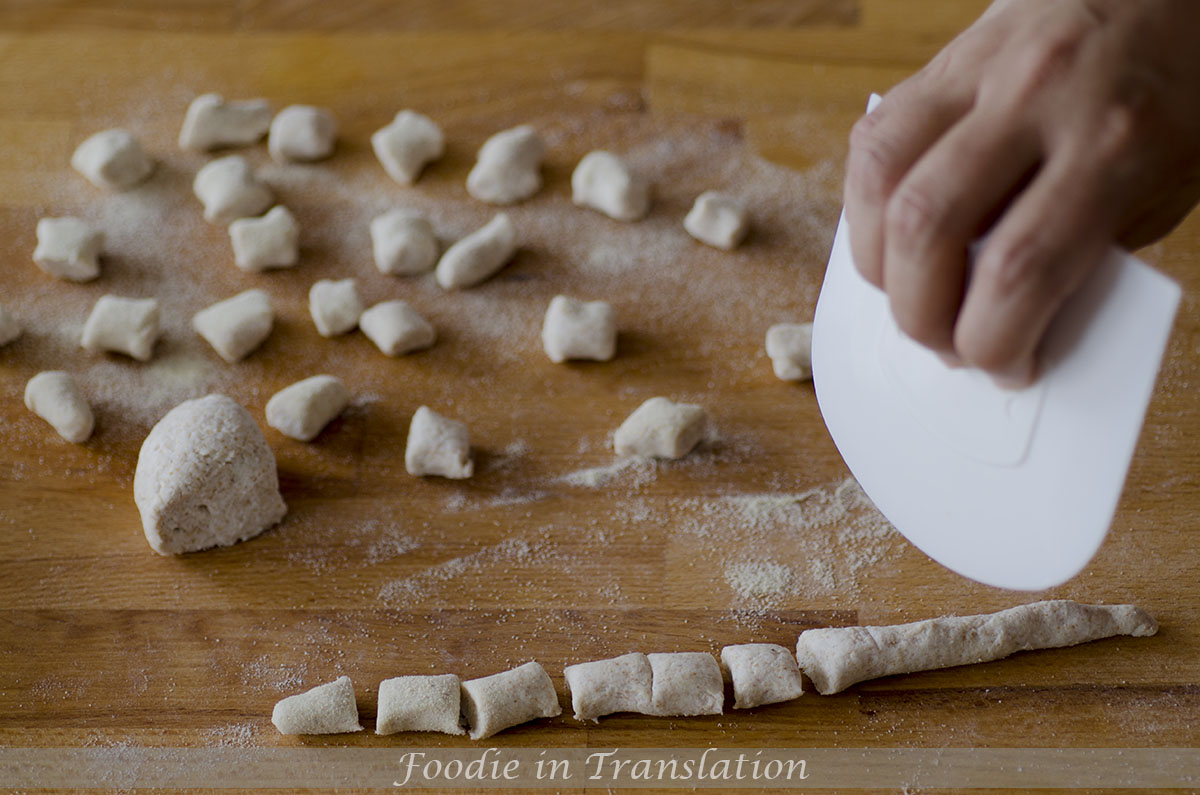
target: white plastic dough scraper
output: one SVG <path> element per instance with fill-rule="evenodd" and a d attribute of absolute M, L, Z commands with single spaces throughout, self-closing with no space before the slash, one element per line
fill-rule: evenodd
<path fill-rule="evenodd" d="M 837 448 L 867 495 L 899 531 L 930 557 L 954 571 L 985 584 L 1012 589 L 1039 590 L 1065 582 L 1079 572 L 1095 554 L 1110 527 L 1181 296 L 1179 285 L 1131 256 L 1115 249 L 1056 317 L 1042 346 L 1040 380 L 1023 391 L 1003 390 L 978 370 L 947 367 L 936 355 L 904 336 L 894 324 L 886 296 L 860 276 L 853 263 L 844 214 L 839 224 L 815 314 L 812 342 L 813 381 L 820 409 Z"/>

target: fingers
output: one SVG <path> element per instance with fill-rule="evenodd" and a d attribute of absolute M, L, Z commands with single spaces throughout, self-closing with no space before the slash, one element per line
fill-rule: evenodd
<path fill-rule="evenodd" d="M 982 248 L 954 330 L 953 343 L 958 354 L 967 362 L 990 372 L 1001 385 L 1016 388 L 1030 384 L 1036 375 L 1036 350 L 1056 311 L 1110 249 L 1112 237 L 1105 231 L 1112 228 L 1111 196 L 1107 201 L 1103 161 L 1089 158 L 1086 151 L 1062 152 L 1052 158 L 1006 213 Z M 1086 141 L 1076 149 L 1087 150 Z"/>
<path fill-rule="evenodd" d="M 924 72 L 895 87 L 874 111 L 861 119 L 852 130 L 844 194 L 845 209 L 850 228 L 850 243 L 855 262 L 865 279 L 882 288 L 884 242 L 884 211 L 891 194 L 912 165 L 971 107 L 973 93 L 964 87 L 940 85 L 943 81 Z"/>
<path fill-rule="evenodd" d="M 885 212 L 883 278 L 897 325 L 911 338 L 943 354 L 952 351 L 954 326 L 963 297 L 968 246 L 985 228 L 1014 191 L 1025 182 L 1040 158 L 1041 143 L 1035 130 L 1015 124 L 1007 114 L 988 109 L 977 109 L 968 114 L 913 166 L 892 195 Z"/>

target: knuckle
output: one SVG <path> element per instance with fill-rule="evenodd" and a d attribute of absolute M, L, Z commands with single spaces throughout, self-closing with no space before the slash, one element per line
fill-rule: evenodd
<path fill-rule="evenodd" d="M 937 349 L 947 349 L 951 348 L 952 326 L 947 322 L 943 322 L 932 313 L 919 308 L 893 302 L 892 311 L 897 327 L 909 338 L 927 347 Z"/>
<path fill-rule="evenodd" d="M 886 234 L 890 245 L 893 240 L 903 245 L 911 246 L 917 241 L 937 234 L 945 225 L 946 209 L 943 202 L 936 198 L 933 192 L 923 187 L 913 186 L 902 186 L 893 196 L 889 202 L 885 213 L 885 224 Z"/>
<path fill-rule="evenodd" d="M 885 121 L 877 111 L 861 118 L 853 127 L 850 136 L 850 154 L 847 171 L 847 180 L 851 188 L 866 197 L 877 198 L 885 196 L 899 164 L 895 148 L 886 129 Z"/>
<path fill-rule="evenodd" d="M 1041 94 L 1046 88 L 1062 79 L 1071 69 L 1078 60 L 1087 29 L 1078 23 L 1055 23 L 1047 26 L 1032 40 L 1014 52 L 1011 69 L 997 71 L 993 79 L 1011 86 L 1012 102 L 1025 103 Z"/>
<path fill-rule="evenodd" d="M 976 277 L 986 280 L 991 288 L 999 295 L 1006 296 L 1046 278 L 1046 260 L 1043 247 L 1037 240 L 1029 236 L 1007 241 L 990 241 L 976 263 Z"/>

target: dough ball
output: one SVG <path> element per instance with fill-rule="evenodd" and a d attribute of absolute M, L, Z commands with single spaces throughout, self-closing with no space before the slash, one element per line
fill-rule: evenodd
<path fill-rule="evenodd" d="M 232 363 L 239 361 L 260 346 L 270 334 L 273 326 L 273 312 L 268 294 L 261 290 L 251 289 L 212 305 L 196 313 L 193 319 L 193 327 L 217 352 L 226 361 Z"/>
<path fill-rule="evenodd" d="M 706 191 L 699 196 L 684 221 L 685 230 L 694 238 L 708 245 L 728 251 L 737 247 L 744 239 L 749 229 L 748 215 L 745 206 L 741 200 L 733 196 L 715 191 Z"/>
<path fill-rule="evenodd" d="M 357 326 L 364 309 L 354 277 L 340 280 L 321 280 L 315 283 L 310 290 L 309 297 L 310 314 L 319 333 L 326 338 L 349 332 Z"/>
<path fill-rule="evenodd" d="M 415 413 L 410 425 L 405 454 L 406 470 L 414 476 L 436 475 L 452 479 L 463 479 L 471 477 L 473 473 L 468 430 L 463 423 L 443 417 L 425 406 L 420 406 Z"/>
<path fill-rule="evenodd" d="M 414 211 L 403 209 L 396 209 L 377 217 L 371 221 L 370 228 L 375 262 L 379 272 L 396 275 L 413 275 L 427 272 L 435 267 L 438 257 L 439 246 L 433 227 L 427 219 Z"/>
<path fill-rule="evenodd" d="M 275 704 L 271 720 L 282 735 L 311 735 L 344 733 L 361 731 L 353 685 L 349 677 L 343 676 L 334 681 L 314 688 L 303 693 L 287 697 Z"/>
<path fill-rule="evenodd" d="M 269 103 L 263 99 L 227 102 L 220 94 L 208 93 L 197 97 L 188 107 L 179 137 L 179 147 L 184 150 L 203 152 L 223 147 L 244 146 L 256 143 L 267 134 L 272 118 L 272 113 Z"/>
<path fill-rule="evenodd" d="M 410 110 L 401 110 L 395 117 L 392 123 L 374 133 L 371 138 L 373 150 L 389 176 L 397 182 L 406 186 L 413 184 L 427 165 L 443 156 L 445 149 L 444 135 L 440 127 L 430 118 Z"/>
<path fill-rule="evenodd" d="M 551 361 L 558 363 L 574 359 L 605 361 L 611 360 L 615 356 L 617 332 L 614 313 L 610 305 L 602 301 L 586 302 L 560 295 L 553 298 L 547 310 L 541 334 L 544 350 Z"/>
<path fill-rule="evenodd" d="M 71 158 L 71 166 L 96 186 L 111 191 L 124 191 L 144 181 L 153 172 L 154 164 L 131 133 L 124 129 L 114 128 L 94 134 L 78 146 Z"/>
<path fill-rule="evenodd" d="M 38 373 L 27 383 L 24 395 L 24 401 L 27 408 L 50 424 L 61 437 L 73 443 L 84 443 L 91 435 L 94 428 L 94 418 L 90 406 L 82 395 L 74 378 L 68 373 L 61 371 L 47 371 Z"/>
<path fill-rule="evenodd" d="M 59 278 L 76 282 L 85 282 L 97 278 L 100 273 L 99 257 L 104 244 L 104 234 L 81 219 L 73 217 L 41 218 L 37 225 L 37 246 L 33 255 L 34 262 L 46 273 Z"/>
<path fill-rule="evenodd" d="M 298 260 L 299 244 L 299 228 L 295 218 L 284 206 L 280 204 L 259 218 L 243 218 L 233 221 L 228 228 L 237 266 L 243 270 L 253 272 L 294 266 Z"/>
<path fill-rule="evenodd" d="M 317 375 L 292 384 L 272 396 L 265 407 L 267 424 L 289 437 L 301 441 L 312 441 L 326 425 L 341 413 L 349 403 L 350 393 L 341 380 L 332 375 Z"/>
<path fill-rule="evenodd" d="M 327 109 L 304 105 L 292 105 L 281 110 L 272 121 L 269 129 L 268 148 L 272 158 L 282 163 L 291 161 L 302 162 L 321 160 L 332 155 L 335 147 L 338 131 L 338 124 L 334 115 Z"/>
<path fill-rule="evenodd" d="M 545 144 L 531 125 L 521 125 L 514 128 L 497 133 L 485 142 L 479 151 L 477 162 L 469 174 L 466 183 L 468 193 L 477 200 L 500 205 L 511 204 L 532 197 L 542 186 L 540 167 L 545 151 Z"/>
<path fill-rule="evenodd" d="M 614 446 L 617 456 L 638 456 L 671 459 L 678 459 L 688 454 L 703 438 L 707 425 L 707 414 L 699 405 L 675 403 L 664 397 L 655 397 L 646 401 L 623 422 L 614 435 Z"/>
<path fill-rule="evenodd" d="M 193 191 L 204 207 L 204 218 L 211 223 L 228 224 L 240 218 L 256 216 L 266 211 L 273 202 L 273 192 L 256 178 L 246 160 L 241 155 L 231 155 L 211 161 L 199 170 L 193 182 Z"/>
<path fill-rule="evenodd" d="M 811 346 L 812 324 L 783 323 L 770 326 L 766 335 L 765 347 L 775 374 L 780 379 L 790 381 L 802 381 L 811 379 Z"/>
<path fill-rule="evenodd" d="M 403 300 L 393 300 L 380 303 L 363 312 L 359 319 L 359 326 L 365 335 L 386 355 L 394 357 L 429 348 L 436 342 L 436 333 L 432 325 Z"/>
<path fill-rule="evenodd" d="M 81 346 L 89 351 L 105 351 L 121 353 L 143 362 L 149 361 L 160 332 L 159 307 L 157 300 L 152 298 L 142 299 L 127 298 L 106 294 L 97 301 L 83 328 Z"/>
<path fill-rule="evenodd" d="M 647 214 L 650 204 L 650 183 L 632 170 L 621 158 L 607 151 L 597 150 L 586 155 L 579 163 L 572 175 L 572 200 L 577 205 L 593 209 L 616 220 L 631 221 L 641 219 Z"/>

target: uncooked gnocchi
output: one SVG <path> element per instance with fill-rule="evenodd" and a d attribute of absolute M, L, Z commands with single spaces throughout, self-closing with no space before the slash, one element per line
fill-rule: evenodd
<path fill-rule="evenodd" d="M 410 110 L 401 110 L 392 122 L 372 135 L 371 141 L 374 152 L 388 175 L 397 182 L 406 186 L 414 183 L 428 164 L 441 157 L 445 150 L 444 134 L 439 126 L 428 117 Z"/>
<path fill-rule="evenodd" d="M 794 381 L 803 381 L 811 378 L 811 348 L 812 324 L 783 323 L 770 326 L 766 335 L 765 348 L 776 376 L 781 380 Z"/>
<path fill-rule="evenodd" d="M 540 718 L 557 716 L 562 713 L 552 681 L 542 666 L 536 662 L 530 662 L 513 669 L 489 676 L 462 682 L 463 712 L 470 726 L 470 737 L 475 740 L 488 738 L 505 729 Z"/>
<path fill-rule="evenodd" d="M 154 164 L 131 133 L 124 129 L 114 128 L 94 134 L 79 145 L 72 155 L 71 162 L 73 168 L 98 187 L 112 191 L 123 191 L 133 187 L 147 179 L 154 169 Z"/>
<path fill-rule="evenodd" d="M 281 390 L 271 397 L 266 406 L 265 413 L 268 424 L 288 437 L 301 441 L 312 441 L 326 425 L 341 413 L 349 403 L 350 393 L 342 381 L 332 375 L 317 375 L 299 381 Z"/>
<path fill-rule="evenodd" d="M 375 218 L 370 225 L 374 259 L 379 272 L 396 275 L 411 275 L 423 273 L 433 269 L 437 263 L 439 246 L 433 227 L 427 219 L 415 211 L 404 209 L 396 209 Z"/>
<path fill-rule="evenodd" d="M 759 643 L 724 646 L 721 651 L 721 667 L 729 673 L 734 689 L 734 708 L 744 709 L 791 700 L 802 695 L 802 678 L 794 655 L 788 649 L 775 644 Z"/>
<path fill-rule="evenodd" d="M 85 282 L 94 279 L 100 275 L 99 257 L 104 243 L 104 234 L 81 219 L 73 217 L 41 218 L 36 226 L 37 246 L 33 255 L 34 262 L 46 273 L 68 281 Z"/>
<path fill-rule="evenodd" d="M 266 211 L 273 203 L 273 192 L 256 178 L 248 162 L 241 155 L 230 155 L 209 162 L 197 172 L 193 182 L 193 191 L 204 207 L 204 218 L 211 223 L 228 224 L 240 218 L 256 216 Z"/>
<path fill-rule="evenodd" d="M 453 479 L 466 479 L 473 475 L 473 462 L 470 455 L 469 435 L 465 424 L 442 416 L 423 405 L 416 410 L 411 422 L 404 456 L 408 473 L 416 476 L 435 475 Z"/>
<path fill-rule="evenodd" d="M 441 257 L 436 268 L 436 280 L 443 289 L 458 289 L 472 287 L 488 279 L 508 263 L 517 250 L 516 231 L 507 213 L 500 213 L 484 226 L 450 246 Z"/>
<path fill-rule="evenodd" d="M 749 229 L 748 215 L 744 203 L 736 197 L 715 191 L 706 191 L 699 196 L 684 221 L 684 227 L 691 236 L 708 245 L 725 250 L 731 250 L 737 247 L 745 237 Z"/>
<path fill-rule="evenodd" d="M 619 221 L 634 221 L 646 216 L 650 205 L 650 183 L 635 172 L 619 157 L 609 152 L 598 150 L 585 155 L 572 174 L 572 200 L 577 205 L 590 208 Z"/>
<path fill-rule="evenodd" d="M 574 717 L 578 720 L 598 721 L 599 717 L 619 712 L 651 713 L 652 702 L 652 669 L 646 654 L 630 653 L 618 657 L 566 666 L 564 676 L 571 694 Z"/>
<path fill-rule="evenodd" d="M 149 361 L 160 331 L 158 301 L 152 298 L 136 299 L 104 294 L 96 303 L 83 328 L 81 346 L 89 351 L 108 351 L 124 354 L 140 361 Z"/>
<path fill-rule="evenodd" d="M 243 270 L 253 272 L 294 266 L 298 260 L 299 241 L 299 228 L 296 220 L 286 207 L 278 205 L 259 218 L 241 218 L 232 222 L 228 228 L 237 266 Z"/>
<path fill-rule="evenodd" d="M 222 147 L 253 145 L 267 134 L 272 118 L 272 113 L 269 103 L 263 99 L 236 101 L 226 101 L 220 94 L 208 93 L 196 97 L 188 107 L 179 137 L 180 149 L 203 152 Z"/>
<path fill-rule="evenodd" d="M 478 200 L 499 205 L 506 205 L 521 201 L 534 195 L 542 186 L 540 167 L 546 146 L 531 125 L 522 125 L 497 133 L 488 139 L 479 150 L 477 162 L 469 174 L 466 185 L 468 193 Z"/>
<path fill-rule="evenodd" d="M 637 456 L 670 459 L 678 459 L 688 454 L 703 438 L 707 425 L 707 414 L 699 405 L 676 403 L 664 397 L 655 397 L 646 401 L 627 418 L 617 430 L 614 436 L 614 448 L 617 456 Z"/>
<path fill-rule="evenodd" d="M 439 675 L 414 675 L 391 678 L 380 682 L 375 734 L 386 735 L 404 731 L 427 731 L 458 735 L 466 733 L 460 722 L 461 706 L 461 683 L 459 677 L 453 674 Z"/>
<path fill-rule="evenodd" d="M 338 130 L 337 118 L 328 109 L 305 105 L 292 105 L 281 110 L 269 124 L 268 149 L 272 157 L 279 162 L 306 162 L 320 160 L 331 156 L 335 147 Z"/>
<path fill-rule="evenodd" d="M 24 395 L 24 401 L 27 408 L 50 424 L 60 436 L 73 443 L 82 443 L 91 436 L 94 426 L 94 416 L 88 403 L 82 395 L 74 378 L 68 373 L 61 371 L 47 371 L 38 373 L 27 383 Z"/>
<path fill-rule="evenodd" d="M 436 342 L 436 333 L 432 325 L 403 300 L 393 300 L 380 303 L 364 311 L 360 317 L 358 325 L 364 334 L 387 356 L 398 356 L 428 348 Z"/>
<path fill-rule="evenodd" d="M 196 313 L 193 318 L 193 327 L 217 352 L 222 358 L 231 363 L 239 361 L 261 345 L 272 331 L 274 317 L 269 297 L 263 290 L 251 289 L 212 305 Z"/>
<path fill-rule="evenodd" d="M 541 336 L 545 353 L 555 363 L 576 359 L 606 361 L 615 357 L 617 332 L 614 313 L 610 305 L 602 301 L 585 302 L 559 294 L 551 300 L 545 316 Z"/>
<path fill-rule="evenodd" d="M 319 333 L 325 337 L 332 337 L 349 332 L 357 326 L 364 309 L 357 287 L 357 281 L 353 278 L 338 280 L 321 280 L 315 283 L 310 290 L 309 297 L 310 314 Z"/>
<path fill-rule="evenodd" d="M 282 735 L 310 735 L 344 733 L 361 731 L 353 686 L 349 677 L 342 676 L 332 682 L 315 687 L 303 693 L 287 697 L 276 703 L 272 716 L 272 722 Z"/>

